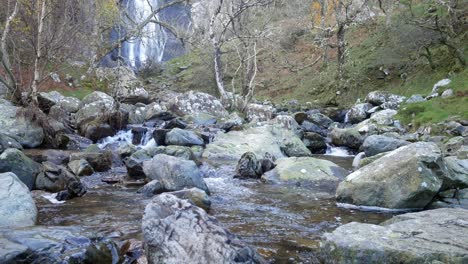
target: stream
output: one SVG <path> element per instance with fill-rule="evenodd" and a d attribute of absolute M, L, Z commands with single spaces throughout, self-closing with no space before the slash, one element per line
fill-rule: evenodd
<path fill-rule="evenodd" d="M 211 207 L 210 214 L 215 217 L 227 228 L 248 243 L 252 245 L 268 260 L 273 263 L 316 263 L 320 238 L 323 233 L 334 230 L 338 226 L 354 221 L 359 222 L 377 224 L 392 217 L 391 213 L 366 212 L 341 208 L 337 207 L 334 197 L 334 190 L 313 190 L 294 185 L 266 184 L 256 180 L 245 180 L 233 179 L 235 163 L 212 161 L 204 161 L 200 169 L 211 192 Z M 139 186 L 127 186 L 123 184 L 108 184 L 101 181 L 103 177 L 123 178 L 126 173 L 125 167 L 116 166 L 111 171 L 81 178 L 88 188 L 88 193 L 83 197 L 70 200 L 64 203 L 52 203 L 43 197 L 43 193 L 35 194 L 39 212 L 37 224 L 49 226 L 80 226 L 90 231 L 101 233 L 118 241 L 122 241 L 133 238 L 142 240 L 141 221 L 145 206 L 151 199 L 137 193 Z M 353 156 L 316 155 L 316 158 L 327 159 L 350 171 Z M 341 151 L 331 153 L 343 153 Z"/>

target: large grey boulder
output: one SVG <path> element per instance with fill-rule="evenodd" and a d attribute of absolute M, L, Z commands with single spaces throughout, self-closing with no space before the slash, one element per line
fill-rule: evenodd
<path fill-rule="evenodd" d="M 37 209 L 28 187 L 12 172 L 0 173 L 0 228 L 7 227 L 16 227 L 31 226 L 35 224 L 37 217 Z M 2 249 L 0 249 L 0 254 L 1 256 Z"/>
<path fill-rule="evenodd" d="M 353 149 L 359 149 L 359 147 L 363 144 L 365 137 L 357 128 L 345 128 L 343 129 L 339 128 L 333 128 L 331 132 L 330 133 L 331 142 L 335 145 L 340 146 L 344 146 L 349 147 Z"/>
<path fill-rule="evenodd" d="M 458 189 L 468 188 L 468 159 L 459 159 L 453 156 L 444 158 L 448 171 L 448 173 L 443 176 L 443 190 L 450 189 L 455 189 L 460 188 Z"/>
<path fill-rule="evenodd" d="M 109 95 L 103 92 L 98 91 L 94 91 L 83 98 L 82 103 L 86 105 L 87 104 L 89 104 L 100 101 L 107 101 L 113 103 L 114 103 L 114 99 Z"/>
<path fill-rule="evenodd" d="M 29 158 L 25 155 L 20 150 L 16 149 L 6 149 L 0 156 L 0 172 L 13 172 L 30 190 L 34 188 L 35 183 L 37 175 L 41 172 L 41 168 L 40 164 L 36 162 Z"/>
<path fill-rule="evenodd" d="M 423 208 L 430 203 L 434 196 L 438 193 L 442 186 L 442 176 L 447 173 L 442 157 L 441 151 L 435 143 L 430 143 L 418 142 L 402 147 L 390 153 L 375 161 L 370 166 L 365 166 L 351 174 L 339 185 L 336 195 L 339 202 L 367 206 L 374 206 L 388 208 Z"/>
<path fill-rule="evenodd" d="M 299 184 L 302 186 L 315 186 L 330 187 L 334 191 L 339 183 L 348 175 L 348 172 L 331 161 L 309 157 L 301 157 L 297 158 L 283 158 L 276 160 L 276 166 L 272 171 L 265 173 L 262 177 L 262 181 L 273 183 L 284 183 Z"/>
<path fill-rule="evenodd" d="M 270 105 L 267 105 L 259 104 L 252 103 L 247 105 L 246 114 L 246 119 L 250 122 L 262 122 L 267 121 L 273 119 L 276 115 L 277 109 Z"/>
<path fill-rule="evenodd" d="M 368 112 L 373 106 L 371 104 L 367 103 L 361 103 L 363 104 L 358 104 L 353 106 L 347 113 L 346 115 L 347 119 L 346 121 L 352 124 L 355 124 L 365 120 L 369 115 Z"/>
<path fill-rule="evenodd" d="M 293 131 L 274 125 L 266 125 L 268 126 L 255 127 L 240 131 L 233 131 L 223 134 L 218 134 L 215 138 L 213 142 L 207 145 L 203 154 L 203 158 L 212 159 L 239 160 L 244 153 L 248 152 L 252 152 L 259 157 L 262 157 L 267 152 L 276 158 L 286 157 L 286 155 L 295 156 L 311 156 L 310 152 L 304 144 Z"/>
<path fill-rule="evenodd" d="M 190 146 L 199 145 L 204 145 L 204 142 L 202 138 L 198 134 L 194 132 L 189 130 L 185 130 L 177 128 L 174 128 L 166 134 L 165 141 L 166 145 Z"/>
<path fill-rule="evenodd" d="M 175 96 L 169 103 L 169 109 L 175 113 L 181 116 L 190 115 L 201 112 L 209 114 L 215 116 L 219 117 L 223 117 L 228 116 L 228 113 L 221 102 L 213 96 L 208 94 L 199 92 L 189 91 L 189 92 Z"/>
<path fill-rule="evenodd" d="M 398 95 L 392 94 L 386 91 L 373 91 L 368 94 L 366 98 L 366 102 L 370 103 L 377 106 L 380 106 L 385 109 L 397 109 L 401 103 L 403 103 L 406 99 L 406 97 Z"/>
<path fill-rule="evenodd" d="M 400 147 L 410 144 L 409 142 L 390 137 L 378 135 L 373 135 L 366 138 L 361 148 L 365 153 L 367 157 L 373 156 L 384 152 L 392 151 Z"/>
<path fill-rule="evenodd" d="M 110 169 L 112 165 L 112 153 L 108 151 L 101 151 L 99 152 L 91 151 L 89 152 L 80 152 L 72 153 L 69 158 L 70 162 L 77 160 L 85 160 L 93 167 L 94 171 L 99 172 L 104 172 Z"/>
<path fill-rule="evenodd" d="M 128 103 L 132 103 L 134 104 L 139 102 L 146 103 L 149 99 L 149 94 L 144 88 L 142 84 L 137 77 L 132 69 L 128 67 L 120 66 L 121 67 L 109 68 L 97 68 L 96 73 L 97 77 L 102 80 L 107 80 L 109 83 L 109 87 L 120 102 Z"/>
<path fill-rule="evenodd" d="M 0 252 L 0 263 L 31 263 L 35 264 L 44 263 L 119 263 L 119 249 L 112 240 L 84 232 L 80 227 L 69 227 L 51 226 L 49 227 L 35 226 L 34 227 L 11 229 L 0 229 L 0 245 L 2 245 Z"/>
<path fill-rule="evenodd" d="M 0 133 L 0 153 L 9 148 L 13 148 L 21 150 L 23 149 L 20 143 L 18 142 L 13 138 L 6 135 L 2 133 Z"/>
<path fill-rule="evenodd" d="M 18 115 L 19 111 L 24 110 L 13 105 L 7 101 L 2 101 L 0 104 L 0 132 L 14 139 L 18 142 L 24 147 L 28 148 L 32 148 L 37 147 L 42 144 L 44 137 L 44 133 L 41 127 Z"/>
<path fill-rule="evenodd" d="M 221 226 L 216 219 L 210 216 L 202 209 L 193 205 L 186 200 L 182 200 L 173 195 L 167 194 L 162 194 L 155 197 L 146 207 L 142 225 L 146 255 L 149 263 L 164 263 L 168 264 L 191 263 L 265 263 L 255 250 L 245 244 L 228 231 Z"/>
<path fill-rule="evenodd" d="M 76 176 L 88 176 L 93 174 L 94 172 L 94 170 L 92 166 L 84 159 L 79 159 L 81 160 L 75 160 L 71 161 L 68 163 L 68 167 L 72 173 L 73 172 Z"/>
<path fill-rule="evenodd" d="M 176 191 L 188 188 L 196 187 L 205 191 L 205 192 L 209 192 L 208 188 L 195 162 L 163 154 L 158 154 L 151 159 L 143 162 L 143 171 L 146 176 L 147 177 L 152 180 L 158 180 L 164 187 L 166 191 Z"/>
<path fill-rule="evenodd" d="M 317 154 L 325 154 L 327 147 L 326 140 L 320 135 L 316 133 L 312 132 L 306 132 L 305 131 L 303 140 L 304 144 L 312 153 Z"/>
<path fill-rule="evenodd" d="M 467 263 L 468 259 L 468 210 L 460 209 L 438 209 L 414 213 L 410 213 L 396 216 L 380 225 L 367 224 L 353 222 L 339 227 L 331 233 L 324 234 L 321 244 L 322 252 L 331 263 L 380 263 L 384 264 L 399 263 Z"/>
<path fill-rule="evenodd" d="M 48 112 L 51 107 L 59 103 L 64 97 L 63 95 L 56 91 L 52 91 L 48 92 L 40 92 L 37 97 L 38 101 L 39 107 L 46 112 Z"/>
<path fill-rule="evenodd" d="M 61 109 L 68 113 L 74 113 L 78 112 L 83 105 L 83 103 L 78 99 L 74 97 L 63 97 L 57 104 L 60 108 Z"/>

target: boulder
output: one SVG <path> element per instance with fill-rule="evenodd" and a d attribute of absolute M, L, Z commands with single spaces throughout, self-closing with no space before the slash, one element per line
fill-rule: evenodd
<path fill-rule="evenodd" d="M 228 115 L 228 113 L 221 102 L 213 96 L 205 93 L 191 91 L 186 93 L 179 95 L 175 97 L 170 101 L 169 106 L 170 110 L 177 114 L 181 116 L 187 115 L 191 115 L 197 113 L 203 112 L 217 117 L 224 117 Z"/>
<path fill-rule="evenodd" d="M 74 160 L 68 163 L 68 167 L 72 173 L 73 172 L 76 176 L 88 176 L 93 174 L 94 172 L 94 170 L 92 166 L 84 159 L 79 159 L 81 160 Z"/>
<path fill-rule="evenodd" d="M 348 112 L 346 116 L 346 121 L 352 124 L 355 124 L 365 120 L 369 116 L 368 111 L 373 107 L 372 104 L 366 103 L 361 103 L 363 104 L 358 104 L 353 106 Z"/>
<path fill-rule="evenodd" d="M 207 126 L 216 124 L 218 122 L 218 118 L 215 116 L 207 113 L 199 112 L 198 112 L 193 114 L 184 116 L 183 120 L 189 123 L 193 124 L 197 126 Z M 171 127 L 167 126 L 164 127 L 167 129 L 171 129 Z M 182 126 L 176 126 L 183 129 L 187 126 L 184 127 Z"/>
<path fill-rule="evenodd" d="M 247 246 L 239 240 L 232 234 L 221 226 L 216 219 L 210 216 L 202 209 L 193 205 L 186 200 L 182 200 L 173 195 L 167 194 L 162 194 L 155 197 L 146 207 L 142 225 L 145 248 L 145 252 L 149 263 L 262 263 L 266 263 L 258 254 L 255 250 Z"/>
<path fill-rule="evenodd" d="M 147 177 L 152 180 L 156 180 L 160 181 L 166 191 L 177 191 L 186 188 L 196 187 L 205 191 L 208 192 L 208 188 L 195 162 L 163 154 L 158 154 L 150 160 L 144 161 L 143 166 L 143 171 L 146 176 Z"/>
<path fill-rule="evenodd" d="M 68 184 L 73 181 L 79 181 L 79 179 L 68 171 L 65 167 L 54 164 L 50 162 L 42 162 L 42 171 L 38 175 L 36 179 L 35 185 L 35 189 L 55 193 L 67 189 Z"/>
<path fill-rule="evenodd" d="M 320 135 L 316 133 L 312 132 L 305 132 L 303 140 L 304 144 L 312 153 L 317 154 L 325 154 L 327 147 L 326 140 Z"/>
<path fill-rule="evenodd" d="M 260 177 L 263 173 L 261 164 L 259 160 L 257 160 L 255 153 L 251 152 L 247 152 L 242 155 L 242 156 L 238 162 L 238 163 L 236 167 L 236 176 L 234 177 L 243 178 L 251 178 L 256 179 Z"/>
<path fill-rule="evenodd" d="M 0 153 L 1 153 L 7 149 L 9 148 L 13 148 L 21 150 L 23 149 L 20 143 L 18 142 L 13 138 L 6 135 L 2 133 L 0 133 Z"/>
<path fill-rule="evenodd" d="M 0 229 L 0 244 L 5 245 L 0 252 L 0 263 L 119 263 L 119 258 L 118 248 L 112 240 L 84 232 L 80 227 L 68 227 L 50 226 L 48 227 L 37 226 L 33 227 L 12 229 Z"/>
<path fill-rule="evenodd" d="M 407 99 L 405 103 L 409 104 L 423 102 L 427 100 L 421 95 L 419 94 L 415 94 L 417 95 L 412 95 L 411 97 Z"/>
<path fill-rule="evenodd" d="M 448 89 L 444 91 L 441 96 L 443 98 L 449 98 L 454 96 L 454 91 L 452 89 Z"/>
<path fill-rule="evenodd" d="M 434 196 L 438 193 L 442 186 L 442 176 L 447 173 L 442 157 L 441 151 L 435 143 L 418 142 L 402 147 L 390 153 L 375 161 L 369 166 L 365 166 L 351 174 L 339 185 L 336 195 L 339 202 L 367 206 L 374 206 L 388 208 L 401 209 L 414 208 L 418 209 L 423 208 L 430 203 Z"/>
<path fill-rule="evenodd" d="M 382 91 L 373 91 L 368 94 L 366 98 L 366 102 L 370 103 L 377 106 L 380 106 L 385 109 L 397 109 L 401 103 L 405 101 L 406 97 L 389 93 L 390 92 Z"/>
<path fill-rule="evenodd" d="M 272 171 L 268 172 L 262 176 L 262 180 L 267 182 L 276 183 L 282 182 L 304 186 L 315 186 L 332 187 L 333 192 L 335 190 L 337 185 L 345 178 L 348 173 L 347 171 L 330 161 L 308 157 L 302 157 L 298 158 L 283 158 L 276 160 L 276 166 Z"/>
<path fill-rule="evenodd" d="M 218 134 L 212 143 L 208 144 L 203 154 L 203 158 L 210 159 L 221 159 L 238 161 L 245 152 L 252 152 L 261 157 L 267 152 L 276 158 L 280 158 L 285 156 L 282 150 L 285 146 L 284 142 L 290 141 L 291 139 L 297 143 L 297 140 L 301 141 L 293 132 L 280 127 L 270 126 L 261 126 L 239 131 L 233 131 L 223 134 Z M 306 149 L 303 143 L 301 142 L 305 149 Z"/>
<path fill-rule="evenodd" d="M 162 105 L 155 102 L 146 106 L 145 110 L 146 116 L 145 115 L 145 120 L 149 121 L 150 120 L 157 120 L 168 121 L 176 117 L 172 114 L 173 113 L 168 112 L 167 108 L 163 105 Z"/>
<path fill-rule="evenodd" d="M 74 97 L 63 97 L 57 104 L 58 106 L 66 112 L 69 113 L 74 113 L 78 112 L 83 105 L 83 103 L 78 99 Z"/>
<path fill-rule="evenodd" d="M 454 137 L 448 140 L 445 144 L 443 148 L 444 151 L 446 155 L 456 155 L 458 151 L 462 148 L 463 145 L 468 145 L 468 138 L 464 138 L 460 136 L 456 137 Z"/>
<path fill-rule="evenodd" d="M 7 101 L 2 101 L 0 104 L 0 133 L 8 136 L 14 139 L 24 147 L 29 148 L 39 147 L 42 143 L 44 138 L 44 134 L 43 129 L 39 126 L 22 117 L 17 115 L 18 112 L 25 109 L 14 106 Z"/>
<path fill-rule="evenodd" d="M 327 261 L 335 263 L 464 263 L 468 261 L 468 228 L 466 224 L 468 220 L 468 210 L 460 209 L 438 209 L 414 213 L 410 213 L 397 216 L 379 225 L 352 222 L 337 228 L 334 232 L 325 234 L 321 243 L 321 248 L 323 255 L 327 256 Z"/>
<path fill-rule="evenodd" d="M 410 144 L 409 142 L 390 137 L 383 136 L 379 135 L 373 135 L 366 138 L 361 148 L 365 153 L 367 157 L 369 157 L 385 152 L 392 151 L 399 148 L 400 147 Z"/>
<path fill-rule="evenodd" d="M 123 158 L 127 157 L 131 155 L 137 151 L 137 147 L 131 143 L 129 143 L 125 142 L 118 146 L 117 152 L 121 158 Z"/>
<path fill-rule="evenodd" d="M 276 115 L 277 110 L 272 106 L 270 105 L 256 104 L 250 103 L 252 104 L 248 104 L 246 111 L 246 119 L 250 122 L 256 123 L 257 122 L 262 122 L 267 121 L 273 119 Z"/>
<path fill-rule="evenodd" d="M 91 122 L 100 118 L 101 118 L 113 110 L 113 107 L 114 101 L 106 100 L 101 100 L 103 101 L 98 101 L 90 103 L 85 105 L 77 112 L 75 116 L 75 120 L 77 127 L 81 129 L 86 123 Z"/>
<path fill-rule="evenodd" d="M 293 117 L 298 124 L 300 125 L 306 120 L 308 115 L 306 114 L 308 113 L 302 112 L 298 112 L 293 114 Z"/>
<path fill-rule="evenodd" d="M 139 189 L 137 192 L 142 194 L 148 197 L 151 197 L 155 195 L 163 193 L 165 190 L 164 186 L 163 185 L 160 181 L 156 180 L 152 180 Z"/>
<path fill-rule="evenodd" d="M 302 123 L 301 127 L 304 132 L 310 132 L 319 134 L 322 136 L 326 137 L 328 133 L 328 131 L 327 130 L 322 128 L 316 124 L 306 120 Z"/>
<path fill-rule="evenodd" d="M 58 104 L 64 97 L 63 95 L 56 91 L 52 91 L 48 92 L 40 92 L 37 96 L 38 103 L 40 108 L 45 112 L 48 113 L 51 107 Z"/>
<path fill-rule="evenodd" d="M 299 137 L 295 136 L 290 136 L 292 137 L 287 137 L 283 138 L 283 141 L 281 146 L 281 150 L 289 157 L 307 157 L 312 156 L 312 154 L 310 150 L 306 147 L 304 143 Z"/>
<path fill-rule="evenodd" d="M 145 178 L 145 175 L 143 171 L 143 162 L 151 159 L 153 157 L 144 149 L 137 151 L 128 157 L 124 159 L 124 163 L 127 169 L 127 174 L 130 178 L 134 179 L 138 179 Z"/>
<path fill-rule="evenodd" d="M 334 121 L 327 116 L 315 110 L 316 111 L 311 111 L 307 112 L 307 121 L 308 121 L 315 124 L 324 129 L 328 128 L 333 122 Z"/>
<path fill-rule="evenodd" d="M 109 95 L 106 94 L 106 93 L 98 91 L 91 92 L 93 93 L 87 95 L 83 98 L 82 103 L 86 105 L 89 104 L 96 102 L 103 101 L 108 102 L 111 104 L 115 103 L 114 102 L 114 99 Z"/>
<path fill-rule="evenodd" d="M 446 157 L 444 160 L 448 170 L 448 173 L 443 175 L 443 185 L 442 190 L 453 189 L 459 189 L 468 188 L 468 159 L 459 159 L 456 157 Z"/>
<path fill-rule="evenodd" d="M 330 134 L 331 141 L 334 145 L 339 146 L 345 146 L 357 150 L 363 144 L 365 137 L 365 136 L 361 134 L 358 130 L 359 129 L 352 127 L 354 128 L 347 128 L 343 129 L 339 128 L 333 128 Z"/>
<path fill-rule="evenodd" d="M 108 124 L 96 121 L 95 121 L 88 123 L 81 127 L 81 134 L 85 137 L 91 140 L 95 143 L 101 139 L 108 137 L 111 137 L 115 135 L 115 132 L 113 128 Z"/>
<path fill-rule="evenodd" d="M 163 129 L 158 129 L 158 128 L 153 131 L 153 138 L 158 146 L 162 146 L 166 145 L 166 137 L 167 133 L 171 130 Z"/>
<path fill-rule="evenodd" d="M 70 156 L 70 162 L 74 161 L 75 160 L 80 160 L 84 159 L 85 160 L 93 167 L 94 171 L 99 172 L 103 172 L 107 171 L 111 168 L 112 164 L 112 153 L 108 151 L 103 151 L 101 152 L 84 152 L 72 153 Z"/>
<path fill-rule="evenodd" d="M 175 196 L 180 199 L 187 200 L 191 203 L 205 210 L 205 211 L 209 211 L 211 206 L 211 202 L 209 197 L 206 192 L 197 188 L 189 188 L 191 189 L 186 189 L 178 191 L 167 193 Z"/>
<path fill-rule="evenodd" d="M 109 84 L 109 87 L 113 92 L 119 101 L 121 102 L 134 104 L 140 102 L 145 103 L 149 100 L 149 96 L 148 92 L 144 89 L 142 84 L 137 77 L 132 69 L 128 67 L 120 66 L 119 67 L 109 68 L 97 68 L 96 73 L 97 77 L 102 80 L 108 80 Z"/>
<path fill-rule="evenodd" d="M 168 145 L 189 146 L 199 145 L 203 145 L 205 144 L 203 139 L 199 135 L 192 131 L 179 129 L 180 128 L 175 128 L 170 131 L 166 134 L 165 143 Z"/>
<path fill-rule="evenodd" d="M 37 209 L 28 187 L 12 172 L 0 173 L 0 228 L 9 227 L 7 228 L 17 227 L 31 226 L 35 224 L 37 217 Z M 2 251 L 5 249 L 0 250 L 0 262 L 2 262 Z"/>
<path fill-rule="evenodd" d="M 13 172 L 30 190 L 34 188 L 35 181 L 37 176 L 40 172 L 41 168 L 40 164 L 36 162 L 29 158 L 25 155 L 20 150 L 14 149 L 6 149 L 0 156 L 0 173 L 7 172 Z"/>

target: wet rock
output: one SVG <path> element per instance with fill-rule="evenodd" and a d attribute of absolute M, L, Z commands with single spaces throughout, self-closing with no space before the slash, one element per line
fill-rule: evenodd
<path fill-rule="evenodd" d="M 370 93 L 369 93 L 366 98 L 366 102 L 370 103 L 377 106 L 382 106 L 382 108 L 387 109 L 397 109 L 401 103 L 405 101 L 406 97 L 389 93 L 390 92 L 382 91 L 374 91 Z"/>
<path fill-rule="evenodd" d="M 377 135 L 373 135 L 366 138 L 361 148 L 365 153 L 367 157 L 369 157 L 385 152 L 392 151 L 399 148 L 400 147 L 410 144 L 409 142 L 389 137 Z"/>
<path fill-rule="evenodd" d="M 345 146 L 354 149 L 359 149 L 359 147 L 363 144 L 365 137 L 355 128 L 348 128 L 344 129 L 338 128 L 333 128 L 330 134 L 330 137 L 333 144 L 339 146 Z"/>
<path fill-rule="evenodd" d="M 93 122 L 86 124 L 82 129 L 82 135 L 87 138 L 95 142 L 99 141 L 101 139 L 115 135 L 115 131 L 114 130 L 109 124 L 97 122 Z"/>
<path fill-rule="evenodd" d="M 307 113 L 303 112 L 298 112 L 294 114 L 293 117 L 298 124 L 301 125 L 307 118 Z"/>
<path fill-rule="evenodd" d="M 48 227 L 37 226 L 33 227 L 16 229 L 4 229 L 0 230 L 0 243 L 9 245 L 0 252 L 0 263 L 31 263 L 35 264 L 44 263 L 117 263 L 119 259 L 118 251 L 116 246 L 111 240 L 104 238 L 88 234 L 77 227 L 59 227 L 54 226 Z"/>
<path fill-rule="evenodd" d="M 315 111 L 311 111 L 307 112 L 307 121 L 311 122 L 315 124 L 324 129 L 327 129 L 333 122 L 333 120 L 327 116 L 323 114 L 318 111 L 314 110 Z"/>
<path fill-rule="evenodd" d="M 76 127 L 81 128 L 86 124 L 94 121 L 106 115 L 113 110 L 114 105 L 114 101 L 106 100 L 98 101 L 86 104 L 76 113 L 75 117 Z"/>
<path fill-rule="evenodd" d="M 455 157 L 446 157 L 444 160 L 448 170 L 448 173 L 444 174 L 443 179 L 443 185 L 442 189 L 444 190 L 451 189 L 455 189 L 460 188 L 458 189 L 468 188 L 468 159 L 458 159 Z"/>
<path fill-rule="evenodd" d="M 145 175 L 150 179 L 159 181 L 162 183 L 166 191 L 177 191 L 186 188 L 196 187 L 205 191 L 208 192 L 208 188 L 195 162 L 163 154 L 158 154 L 151 159 L 143 163 L 143 170 Z"/>
<path fill-rule="evenodd" d="M 220 226 L 216 219 L 210 216 L 202 209 L 193 205 L 186 200 L 182 200 L 172 195 L 166 194 L 162 194 L 155 197 L 146 207 L 142 226 L 147 259 L 151 263 L 191 263 L 194 259 L 199 263 L 266 263 L 254 250 L 243 243 L 228 231 Z"/>
<path fill-rule="evenodd" d="M 334 191 L 339 182 L 343 180 L 349 172 L 330 161 L 307 157 L 301 157 L 299 158 L 284 158 L 276 160 L 276 167 L 272 171 L 268 172 L 262 176 L 262 180 L 266 182 L 277 183 L 282 182 L 304 186 L 319 186 L 330 187 Z"/>
<path fill-rule="evenodd" d="M 68 168 L 77 176 L 88 176 L 93 174 L 94 172 L 94 170 L 92 166 L 84 159 L 79 159 L 81 160 L 74 160 L 68 163 Z"/>
<path fill-rule="evenodd" d="M 158 146 L 162 146 L 166 145 L 166 137 L 167 133 L 171 130 L 163 129 L 155 129 L 153 132 L 153 138 Z"/>
<path fill-rule="evenodd" d="M 40 164 L 39 164 L 26 156 L 20 150 L 14 149 L 6 149 L 0 156 L 0 172 L 13 172 L 30 190 L 34 188 L 35 183 L 37 175 L 40 171 Z"/>
<path fill-rule="evenodd" d="M 0 153 L 1 153 L 7 149 L 9 148 L 13 148 L 21 150 L 23 149 L 21 145 L 21 144 L 11 137 L 8 136 L 2 133 L 0 133 Z"/>
<path fill-rule="evenodd" d="M 238 163 L 236 167 L 236 176 L 234 177 L 243 178 L 251 178 L 255 179 L 260 178 L 263 173 L 260 161 L 258 161 L 256 155 L 252 152 L 247 152 L 242 155 L 242 156 L 238 162 Z"/>
<path fill-rule="evenodd" d="M 68 200 L 72 199 L 76 197 L 81 197 L 86 194 L 87 190 L 86 186 L 84 185 L 78 180 L 79 181 L 70 181 L 67 185 L 67 189 L 59 192 L 56 197 L 57 200 L 60 201 Z"/>
<path fill-rule="evenodd" d="M 204 141 L 199 135 L 192 131 L 179 129 L 180 128 L 175 128 L 170 131 L 166 134 L 166 138 L 165 141 L 166 145 L 190 146 L 197 145 L 205 145 Z"/>
<path fill-rule="evenodd" d="M 178 191 L 167 193 L 175 196 L 179 198 L 180 199 L 187 200 L 196 206 L 197 206 L 205 210 L 205 211 L 209 211 L 211 206 L 211 202 L 209 197 L 206 192 L 197 188 L 189 188 L 191 189 L 186 189 Z"/>
<path fill-rule="evenodd" d="M 24 147 L 29 148 L 39 147 L 42 143 L 44 138 L 44 134 L 43 129 L 39 126 L 29 121 L 24 118 L 16 115 L 17 113 L 24 109 L 16 107 L 7 101 L 2 101 L 0 104 L 0 133 L 4 134 L 14 139 Z"/>
<path fill-rule="evenodd" d="M 365 166 L 351 174 L 339 185 L 336 195 L 339 202 L 348 203 L 356 205 L 375 206 L 379 207 L 400 209 L 405 208 L 424 208 L 433 198 L 438 193 L 442 186 L 442 176 L 447 173 L 440 150 L 436 144 L 420 142 L 411 144 L 400 148 L 390 153 L 375 161 L 369 166 Z"/>
<path fill-rule="evenodd" d="M 93 143 L 92 140 L 89 139 L 76 134 L 65 134 L 61 136 L 67 136 L 67 143 L 65 147 L 64 148 L 68 150 L 82 150 L 86 148 Z"/>
<path fill-rule="evenodd" d="M 181 116 L 187 115 L 191 115 L 197 113 L 203 112 L 217 117 L 224 117 L 228 115 L 228 113 L 221 102 L 215 97 L 205 93 L 191 91 L 186 93 L 179 95 L 173 98 L 170 102 L 170 109 L 175 113 Z"/>
<path fill-rule="evenodd" d="M 369 116 L 368 111 L 373 107 L 371 104 L 367 103 L 364 103 L 355 105 L 348 111 L 347 116 L 348 122 L 352 124 L 355 124 L 365 120 Z"/>
<path fill-rule="evenodd" d="M 35 189 L 39 190 L 43 190 L 54 193 L 67 189 L 67 186 L 73 181 L 81 181 L 76 176 L 70 173 L 65 167 L 61 166 L 48 162 L 42 162 L 42 171 L 38 175 L 36 179 L 35 185 Z"/>
<path fill-rule="evenodd" d="M 246 115 L 246 119 L 250 122 L 262 122 L 267 121 L 273 119 L 276 115 L 277 110 L 272 106 L 271 105 L 255 104 L 250 104 L 247 106 Z"/>
<path fill-rule="evenodd" d="M 301 127 L 304 131 L 305 132 L 310 132 L 319 134 L 325 137 L 327 136 L 328 132 L 328 131 L 320 127 L 316 124 L 313 123 L 306 120 L 302 123 Z"/>
<path fill-rule="evenodd" d="M 137 147 L 134 145 L 130 143 L 123 143 L 118 147 L 117 152 L 118 153 L 120 157 L 124 158 L 129 156 L 131 155 L 137 151 Z"/>
<path fill-rule="evenodd" d="M 93 167 L 94 171 L 99 172 L 104 172 L 110 169 L 112 164 L 112 153 L 108 151 L 103 151 L 101 152 L 88 152 L 72 153 L 70 156 L 70 162 L 75 160 L 79 160 L 83 159 L 85 160 Z"/>
<path fill-rule="evenodd" d="M 327 147 L 325 139 L 320 135 L 316 133 L 312 132 L 305 132 L 303 140 L 304 144 L 312 153 L 317 154 L 325 154 Z"/>
<path fill-rule="evenodd" d="M 127 174 L 130 178 L 135 179 L 140 179 L 145 178 L 145 175 L 143 171 L 143 162 L 147 160 L 150 160 L 152 157 L 147 151 L 143 149 L 144 150 L 139 150 L 134 153 L 128 157 L 124 159 L 124 163 L 127 169 Z"/>
<path fill-rule="evenodd" d="M 163 185 L 160 181 L 156 180 L 152 180 L 137 191 L 137 192 L 142 194 L 148 197 L 151 197 L 158 194 L 165 192 L 165 189 Z"/>
<path fill-rule="evenodd" d="M 37 217 L 37 209 L 28 187 L 12 172 L 0 173 L 0 227 L 16 227 L 31 226 L 35 224 Z M 2 256 L 5 248 L 0 249 L 0 262 L 2 262 Z M 1 239 L 0 240 L 0 244 L 2 244 Z"/>
<path fill-rule="evenodd" d="M 321 245 L 322 252 L 328 257 L 327 261 L 331 261 L 339 263 L 464 263 L 468 258 L 468 237 L 460 234 L 467 234 L 468 230 L 466 223 L 468 219 L 468 210 L 460 209 L 438 209 L 414 213 L 410 213 L 396 216 L 380 225 L 376 225 L 353 222 L 339 227 L 334 231 L 324 235 Z"/>
<path fill-rule="evenodd" d="M 245 152 L 252 152 L 259 156 L 263 156 L 265 151 L 278 158 L 285 156 L 281 149 L 283 140 L 292 137 L 298 137 L 290 131 L 280 128 L 275 128 L 272 126 L 262 126 L 239 131 L 231 131 L 227 133 L 217 135 L 215 139 L 211 144 L 207 145 L 203 155 L 204 158 L 211 159 L 222 159 L 238 161 Z"/>

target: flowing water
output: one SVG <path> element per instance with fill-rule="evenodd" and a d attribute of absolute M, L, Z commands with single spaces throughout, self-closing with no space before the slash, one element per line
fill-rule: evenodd
<path fill-rule="evenodd" d="M 259 181 L 248 181 L 233 179 L 235 164 L 221 162 L 205 161 L 200 168 L 211 191 L 212 206 L 210 214 L 217 218 L 224 226 L 250 244 L 256 247 L 259 252 L 274 263 L 312 263 L 316 257 L 320 237 L 324 232 L 331 231 L 340 225 L 354 221 L 369 223 L 380 223 L 393 215 L 387 213 L 367 212 L 337 207 L 334 197 L 334 190 L 314 190 L 288 185 L 265 184 Z M 74 199 L 61 204 L 53 204 L 40 194 L 36 194 L 39 211 L 39 225 L 77 225 L 96 232 L 102 233 L 119 241 L 132 238 L 141 239 L 141 218 L 149 199 L 136 192 L 139 187 L 127 187 L 123 184 L 112 185 L 101 182 L 102 177 L 124 178 L 126 168 L 116 167 L 109 172 L 95 174 L 81 179 L 88 187 L 88 193 L 83 197 Z M 349 170 L 353 157 L 341 157 L 326 155 L 320 155 L 315 157 L 330 160 Z M 115 137 L 125 143 L 128 139 L 127 134 L 123 133 Z M 102 142 L 112 145 L 108 138 Z"/>

